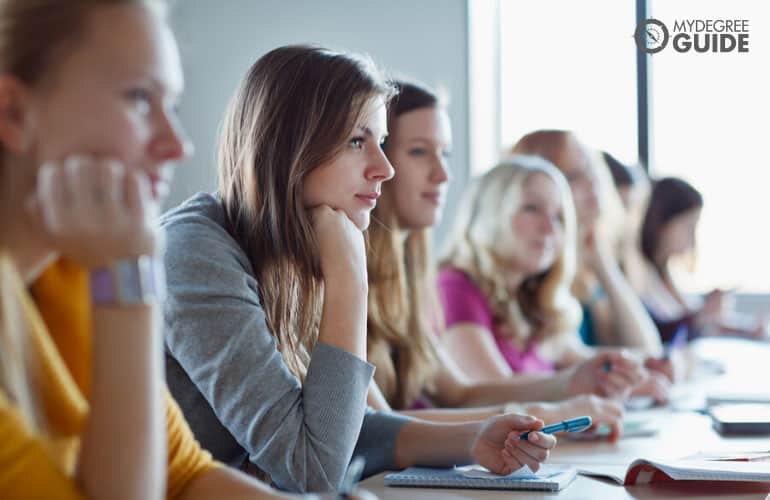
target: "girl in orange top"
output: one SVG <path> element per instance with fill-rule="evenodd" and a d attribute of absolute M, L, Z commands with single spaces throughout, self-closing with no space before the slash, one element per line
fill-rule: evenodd
<path fill-rule="evenodd" d="M 163 284 L 153 259 L 160 251 L 161 233 L 153 221 L 160 201 L 167 191 L 171 163 L 184 157 L 187 149 L 173 110 L 183 86 L 178 51 L 165 18 L 162 2 L 147 0 L 5 0 L 0 7 L 0 350 L 0 498 L 132 499 L 236 497 L 282 498 L 250 478 L 215 464 L 193 438 L 179 410 L 164 388 L 158 304 Z M 71 259 L 48 270 L 35 287 L 37 306 L 26 289 L 58 255 Z"/>

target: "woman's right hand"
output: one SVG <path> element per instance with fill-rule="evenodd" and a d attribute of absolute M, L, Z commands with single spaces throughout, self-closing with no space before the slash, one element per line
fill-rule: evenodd
<path fill-rule="evenodd" d="M 77 156 L 66 158 L 63 165 L 43 165 L 38 174 L 36 190 L 27 202 L 28 208 L 34 220 L 42 226 L 44 234 L 51 248 L 90 269 L 108 264 L 117 260 L 159 253 L 162 246 L 162 231 L 157 224 L 158 205 L 152 198 L 149 181 L 143 172 L 128 169 L 117 162 Z"/>
<path fill-rule="evenodd" d="M 319 249 L 321 270 L 325 283 L 343 279 L 347 287 L 351 280 L 360 286 L 367 287 L 366 253 L 363 234 L 347 216 L 342 210 L 337 210 L 325 205 L 321 205 L 312 209 L 311 213 L 313 226 L 315 231 Z"/>
<path fill-rule="evenodd" d="M 723 319 L 730 291 L 715 289 L 704 296 L 703 303 L 700 309 L 696 314 L 696 324 L 704 330 L 706 335 L 711 334 L 718 334 L 719 330 L 718 326 Z"/>
<path fill-rule="evenodd" d="M 607 424 L 610 429 L 610 440 L 614 441 L 620 438 L 622 434 L 624 410 L 623 406 L 620 402 L 591 395 L 582 395 L 554 403 L 539 403 L 527 408 L 527 411 L 549 423 L 557 422 L 586 415 L 592 417 L 592 429 L 601 424 Z"/>

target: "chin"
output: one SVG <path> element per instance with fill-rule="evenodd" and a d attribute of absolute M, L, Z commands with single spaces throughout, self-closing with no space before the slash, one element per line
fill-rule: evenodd
<path fill-rule="evenodd" d="M 360 214 L 362 213 L 357 214 L 350 218 L 354 224 L 359 230 L 364 231 L 369 227 L 370 223 L 370 213 L 366 212 L 365 214 Z"/>

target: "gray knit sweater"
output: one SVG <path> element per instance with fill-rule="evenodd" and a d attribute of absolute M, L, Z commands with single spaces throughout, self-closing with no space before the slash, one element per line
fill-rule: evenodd
<path fill-rule="evenodd" d="M 199 193 L 162 217 L 162 225 L 167 229 L 166 269 L 168 281 L 168 295 L 164 308 L 168 386 L 181 407 L 196 437 L 217 459 L 236 467 L 243 467 L 249 461 L 267 473 L 279 488 L 296 492 L 327 491 L 338 487 L 352 455 L 363 455 L 367 462 L 366 474 L 394 468 L 394 445 L 400 427 L 407 419 L 388 413 L 373 412 L 366 407 L 367 388 L 373 375 L 374 367 L 347 352 L 323 343 L 316 345 L 303 385 L 290 373 L 267 326 L 252 267 L 244 252 L 224 228 L 224 211 L 218 199 L 210 194 Z"/>

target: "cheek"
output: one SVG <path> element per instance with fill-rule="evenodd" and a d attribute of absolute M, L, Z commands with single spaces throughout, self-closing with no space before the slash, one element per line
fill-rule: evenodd
<path fill-rule="evenodd" d="M 410 197 L 415 197 L 418 195 L 421 188 L 421 184 L 418 171 L 414 168 L 406 166 L 402 163 L 400 168 L 396 169 L 394 178 L 386 182 L 389 182 L 397 195 L 403 198 Z"/>
<path fill-rule="evenodd" d="M 50 141 L 46 138 L 42 140 L 41 149 L 46 160 L 61 161 L 70 155 L 81 154 L 117 160 L 130 168 L 143 165 L 142 158 L 147 154 L 151 138 L 149 125 L 120 114 L 101 113 L 78 119 L 76 125 L 70 120 L 62 121 L 50 128 L 46 135 L 52 138 Z"/>
<path fill-rule="evenodd" d="M 512 227 L 514 235 L 518 237 L 529 237 L 533 232 L 535 226 L 533 220 L 525 214 L 520 214 L 513 217 L 512 223 Z"/>

